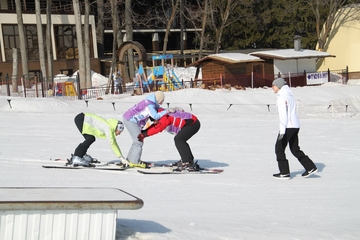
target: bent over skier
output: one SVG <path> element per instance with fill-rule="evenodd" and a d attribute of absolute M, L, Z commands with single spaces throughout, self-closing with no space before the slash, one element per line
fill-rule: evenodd
<path fill-rule="evenodd" d="M 129 109 L 123 114 L 123 118 L 124 124 L 128 131 L 133 141 L 133 142 L 127 156 L 128 163 L 127 164 L 131 167 L 136 167 L 145 168 L 147 165 L 140 160 L 142 154 L 143 146 L 143 142 L 138 140 L 137 136 L 141 133 L 141 131 L 146 124 L 147 120 L 151 117 L 153 119 L 157 120 L 164 116 L 168 111 L 163 109 L 159 112 L 160 105 L 163 104 L 165 97 L 164 93 L 161 91 L 157 91 L 151 94 L 141 101 Z"/>
<path fill-rule="evenodd" d="M 176 135 L 174 138 L 175 145 L 181 157 L 180 161 L 176 163 L 176 165 L 183 168 L 187 168 L 193 170 L 198 170 L 199 166 L 194 162 L 194 157 L 187 141 L 194 135 L 199 131 L 201 125 L 199 121 L 196 116 L 179 108 L 173 108 L 169 113 L 165 115 L 148 128 L 138 135 L 138 140 L 143 141 L 145 137 L 149 137 L 165 130 L 170 133 Z"/>
<path fill-rule="evenodd" d="M 89 147 L 95 142 L 96 138 L 107 138 L 114 154 L 119 158 L 121 162 L 126 161 L 123 156 L 119 147 L 116 140 L 116 136 L 120 135 L 124 130 L 124 126 L 122 122 L 118 120 L 112 118 L 107 120 L 100 116 L 90 113 L 79 113 L 74 119 L 75 124 L 85 139 L 83 142 L 78 145 L 73 154 L 71 158 L 71 161 L 74 166 L 90 166 L 93 159 L 90 155 L 86 154 Z"/>

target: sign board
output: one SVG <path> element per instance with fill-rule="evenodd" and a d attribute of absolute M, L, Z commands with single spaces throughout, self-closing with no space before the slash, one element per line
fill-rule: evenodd
<path fill-rule="evenodd" d="M 307 73 L 306 76 L 307 81 L 307 85 L 316 85 L 323 84 L 328 82 L 328 72 L 318 72 L 316 73 Z"/>

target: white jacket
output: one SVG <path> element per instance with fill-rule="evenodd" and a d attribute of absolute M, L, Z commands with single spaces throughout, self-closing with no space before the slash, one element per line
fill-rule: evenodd
<path fill-rule="evenodd" d="M 284 134 L 287 127 L 288 128 L 300 128 L 300 123 L 296 113 L 296 103 L 291 90 L 290 90 L 289 86 L 285 85 L 278 91 L 277 96 L 277 107 L 279 114 L 279 118 L 280 122 L 279 124 L 280 134 Z"/>

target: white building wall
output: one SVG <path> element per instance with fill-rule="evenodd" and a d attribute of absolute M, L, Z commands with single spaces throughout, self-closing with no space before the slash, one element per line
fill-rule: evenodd
<path fill-rule="evenodd" d="M 314 58 L 310 59 L 298 59 L 280 60 L 274 59 L 274 74 L 278 74 L 278 73 L 282 74 L 295 73 L 302 73 L 305 71 L 309 73 L 317 72 L 316 71 L 316 60 L 317 59 Z"/>
<path fill-rule="evenodd" d="M 359 14 L 360 4 L 348 6 L 342 8 L 338 10 L 338 14 L 331 28 L 332 29 L 323 50 L 332 54 L 336 56 L 336 58 L 325 58 L 317 63 L 318 67 L 318 71 L 337 70 L 345 69 L 347 65 L 350 72 L 360 72 L 360 66 L 358 63 L 359 54 L 360 50 L 360 23 Z"/>

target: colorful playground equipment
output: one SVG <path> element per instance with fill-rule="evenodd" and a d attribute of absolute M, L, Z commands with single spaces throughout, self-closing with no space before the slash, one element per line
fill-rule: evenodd
<path fill-rule="evenodd" d="M 53 88 L 52 91 L 53 92 L 55 93 L 55 96 L 77 96 L 77 92 L 75 86 L 73 82 L 54 82 Z"/>
<path fill-rule="evenodd" d="M 152 57 L 153 67 L 147 68 L 147 73 L 145 76 L 142 65 L 139 66 L 138 74 L 138 78 L 142 79 L 138 85 L 142 84 L 142 90 L 145 86 L 145 90 L 147 87 L 148 89 L 153 88 L 157 85 L 159 90 L 166 91 L 171 91 L 182 88 L 182 83 L 177 76 L 174 71 L 173 54 L 167 54 L 165 55 L 156 55 Z M 170 60 L 170 63 L 166 62 Z M 158 64 L 160 61 L 160 65 Z"/>
<path fill-rule="evenodd" d="M 153 67 L 151 68 L 152 72 L 149 76 L 148 80 L 152 79 L 154 81 L 158 81 L 158 85 L 159 84 L 168 88 L 168 90 L 175 90 L 181 88 L 182 88 L 182 83 L 177 76 L 174 71 L 174 67 L 173 56 L 172 54 L 168 54 L 164 55 L 156 55 L 152 57 Z M 161 63 L 158 67 L 157 64 L 160 60 Z M 170 64 L 165 61 L 170 60 Z"/>

